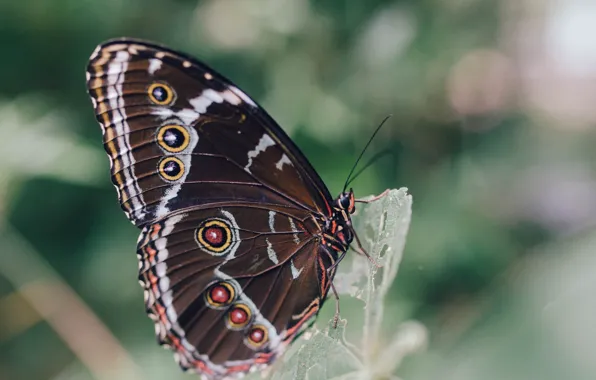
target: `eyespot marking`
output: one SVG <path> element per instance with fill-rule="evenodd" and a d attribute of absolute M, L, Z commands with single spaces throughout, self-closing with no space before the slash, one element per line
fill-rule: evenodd
<path fill-rule="evenodd" d="M 173 89 L 168 85 L 164 83 L 158 82 L 150 85 L 147 91 L 149 98 L 151 102 L 157 105 L 169 105 L 174 102 L 175 95 Z"/>
<path fill-rule="evenodd" d="M 234 300 L 236 296 L 235 290 L 233 286 L 227 282 L 223 281 L 214 284 L 209 287 L 204 293 L 206 304 L 214 308 L 219 309 L 226 307 L 231 304 Z"/>
<path fill-rule="evenodd" d="M 245 341 L 249 347 L 256 349 L 260 348 L 267 342 L 268 338 L 268 334 L 267 330 L 264 326 L 260 325 L 254 325 L 247 333 Z"/>
<path fill-rule="evenodd" d="M 185 167 L 183 162 L 179 158 L 171 156 L 167 156 L 161 160 L 158 166 L 158 171 L 161 177 L 165 180 L 171 182 L 179 180 L 184 175 Z"/>
<path fill-rule="evenodd" d="M 181 152 L 187 148 L 190 142 L 190 135 L 188 131 L 183 127 L 179 125 L 173 124 L 163 125 L 158 131 L 157 136 L 157 141 L 160 147 L 166 151 L 172 153 L 177 153 Z"/>
<path fill-rule="evenodd" d="M 238 330 L 242 329 L 248 325 L 252 317 L 252 313 L 250 309 L 247 305 L 241 303 L 237 303 L 231 308 L 228 313 L 227 324 L 229 328 L 234 330 Z"/>
<path fill-rule="evenodd" d="M 211 220 L 204 221 L 197 230 L 196 235 L 197 242 L 198 242 L 202 249 L 206 250 L 211 254 L 218 256 L 223 255 L 230 246 L 232 242 L 232 233 L 230 225 L 225 221 L 218 219 L 209 219 Z"/>

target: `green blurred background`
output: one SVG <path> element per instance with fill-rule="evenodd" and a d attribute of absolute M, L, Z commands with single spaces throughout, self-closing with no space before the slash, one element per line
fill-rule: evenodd
<path fill-rule="evenodd" d="M 393 288 L 386 318 L 395 323 L 414 318 L 428 326 L 430 338 L 427 350 L 408 359 L 397 372 L 402 379 L 596 379 L 596 234 L 594 228 L 596 212 L 596 105 L 596 3 L 582 0 L 370 0 L 366 1 L 262 0 L 159 1 L 155 0 L 0 0 L 0 318 L 0 379 L 180 379 L 194 377 L 180 373 L 170 354 L 155 345 L 152 323 L 145 315 L 141 288 L 137 285 L 135 247 L 138 231 L 124 218 L 109 180 L 108 160 L 85 88 L 85 65 L 96 45 L 109 37 L 129 36 L 154 40 L 194 55 L 227 76 L 264 106 L 296 141 L 335 195 L 340 191 L 348 171 L 375 127 L 387 114 L 393 114 L 366 156 L 385 153 L 352 184 L 359 197 L 406 185 L 414 197 L 413 218 L 402 267 Z"/>

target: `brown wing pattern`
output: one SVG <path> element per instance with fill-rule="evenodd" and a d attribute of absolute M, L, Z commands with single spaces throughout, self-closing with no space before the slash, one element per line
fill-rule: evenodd
<path fill-rule="evenodd" d="M 145 291 L 146 309 L 154 321 L 159 342 L 171 347 L 181 367 L 198 372 L 210 379 L 223 379 L 269 364 L 315 317 L 325 299 L 334 273 L 327 270 L 337 259 L 337 252 L 325 248 L 322 243 L 322 228 L 334 215 L 328 190 L 310 164 L 290 139 L 262 108 L 224 77 L 192 58 L 157 45 L 135 40 L 114 40 L 100 45 L 92 55 L 87 70 L 87 85 L 103 135 L 104 145 L 110 159 L 111 174 L 122 208 L 133 223 L 143 229 L 138 243 L 139 279 Z"/>
<path fill-rule="evenodd" d="M 245 371 L 254 366 L 265 365 L 282 352 L 301 329 L 307 326 L 317 313 L 329 287 L 326 270 L 329 262 L 323 263 L 319 254 L 320 244 L 310 230 L 316 228 L 307 212 L 291 208 L 271 206 L 267 207 L 243 204 L 227 204 L 214 208 L 194 208 L 177 212 L 161 221 L 145 227 L 139 241 L 140 279 L 145 291 L 146 306 L 155 323 L 160 343 L 169 345 L 175 352 L 179 363 L 184 369 L 193 369 L 214 379 Z"/>
<path fill-rule="evenodd" d="M 122 207 L 131 221 L 139 226 L 152 222 L 182 208 L 219 202 L 232 199 L 253 202 L 263 202 L 300 208 L 324 215 L 330 215 L 330 196 L 327 189 L 306 159 L 274 121 L 248 96 L 216 72 L 191 58 L 158 46 L 138 41 L 117 40 L 100 45 L 91 58 L 87 73 L 87 86 L 93 102 L 97 118 L 102 127 L 105 148 L 110 158 L 112 176 Z"/>

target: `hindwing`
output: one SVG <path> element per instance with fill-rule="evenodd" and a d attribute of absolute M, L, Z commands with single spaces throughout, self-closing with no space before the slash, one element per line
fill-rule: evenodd
<path fill-rule="evenodd" d="M 312 233 L 318 228 L 308 213 L 300 210 L 271 205 L 230 204 L 212 208 L 195 208 L 179 211 L 156 223 L 144 228 L 138 243 L 139 278 L 144 288 L 147 311 L 154 319 L 159 342 L 168 345 L 175 351 L 179 364 L 185 369 L 195 370 L 214 378 L 223 377 L 265 365 L 283 352 L 287 346 L 316 316 L 330 286 L 328 268 L 336 258 L 326 253 Z"/>

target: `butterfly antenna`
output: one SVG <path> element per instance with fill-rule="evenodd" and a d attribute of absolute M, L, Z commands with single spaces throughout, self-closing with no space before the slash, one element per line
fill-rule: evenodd
<path fill-rule="evenodd" d="M 377 161 L 385 156 L 394 155 L 394 152 L 390 149 L 386 149 L 382 151 L 377 153 L 371 158 L 367 161 L 365 165 L 363 166 L 358 170 L 353 175 L 347 185 L 349 186 L 349 184 L 356 180 L 365 170 Z"/>
<path fill-rule="evenodd" d="M 379 131 L 386 122 L 386 121 L 394 115 L 391 114 L 387 116 L 384 119 L 376 129 L 372 135 L 357 159 L 350 172 L 347 178 L 343 188 L 342 192 L 345 192 L 348 186 L 353 179 L 351 179 L 351 177 L 355 170 L 359 162 L 363 156 L 369 146 Z"/>

